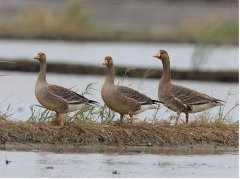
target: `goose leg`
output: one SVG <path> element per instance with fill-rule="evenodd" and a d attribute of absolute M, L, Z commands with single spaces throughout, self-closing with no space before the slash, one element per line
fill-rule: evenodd
<path fill-rule="evenodd" d="M 180 123 L 179 119 L 180 117 L 180 112 L 177 112 L 176 123 L 178 126 Z"/>
<path fill-rule="evenodd" d="M 186 123 L 188 123 L 189 115 L 190 114 L 186 113 Z"/>
<path fill-rule="evenodd" d="M 59 121 L 58 117 L 59 119 L 59 114 L 60 113 L 56 112 L 56 115 L 53 116 L 52 119 L 51 123 L 54 125 L 58 125 Z"/>
<path fill-rule="evenodd" d="M 111 123 L 115 126 L 121 126 L 123 123 L 123 119 L 124 115 L 120 114 L 120 120 L 118 120 Z"/>
<path fill-rule="evenodd" d="M 60 126 L 63 126 L 64 125 L 64 121 L 65 119 L 64 114 L 60 114 L 59 116 L 59 120 Z"/>
<path fill-rule="evenodd" d="M 188 118 L 189 120 L 189 115 L 190 114 L 186 113 L 186 127 L 189 127 Z"/>
<path fill-rule="evenodd" d="M 122 124 L 123 123 L 123 119 L 124 115 L 122 114 L 120 114 L 120 123 Z"/>
<path fill-rule="evenodd" d="M 120 120 L 115 122 L 114 126 L 115 125 L 118 126 L 122 126 L 123 124 L 123 119 L 124 115 L 122 114 L 120 114 Z"/>
<path fill-rule="evenodd" d="M 130 118 L 129 121 L 131 125 L 135 122 L 134 121 L 133 114 L 129 114 Z"/>

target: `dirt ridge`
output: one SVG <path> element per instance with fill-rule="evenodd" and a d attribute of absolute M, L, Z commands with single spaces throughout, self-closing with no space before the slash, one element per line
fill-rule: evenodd
<path fill-rule="evenodd" d="M 59 144 L 79 146 L 86 145 L 103 145 L 149 146 L 170 147 L 202 145 L 208 144 L 215 147 L 219 146 L 230 147 L 238 147 L 239 141 L 239 128 L 238 124 L 208 123 L 198 122 L 194 122 L 186 126 L 186 124 L 177 125 L 171 125 L 163 123 L 150 124 L 146 123 L 137 123 L 132 126 L 124 125 L 121 127 L 113 125 L 92 123 L 68 123 L 62 127 L 54 126 L 46 123 L 26 122 L 16 122 L 5 120 L 0 120 L 0 145 L 15 143 L 26 144 L 24 143 L 41 144 Z"/>
<path fill-rule="evenodd" d="M 173 79 L 191 80 L 208 81 L 231 82 L 239 82 L 239 71 L 226 71 L 219 70 L 219 71 L 193 70 L 178 70 L 172 69 L 171 75 Z M 48 67 L 47 72 L 50 73 L 75 74 L 88 75 L 106 75 L 106 69 L 95 65 L 73 64 L 52 62 L 48 63 Z M 160 79 L 163 70 L 158 69 L 136 68 L 129 70 L 129 67 L 116 66 L 116 76 L 125 76 L 136 78 L 155 78 Z M 39 64 L 35 63 L 32 61 L 22 59 L 24 60 L 16 60 L 16 63 L 1 63 L 0 70 L 12 71 L 35 72 L 39 72 Z M 0 59 L 1 60 L 7 60 L 5 59 Z"/>

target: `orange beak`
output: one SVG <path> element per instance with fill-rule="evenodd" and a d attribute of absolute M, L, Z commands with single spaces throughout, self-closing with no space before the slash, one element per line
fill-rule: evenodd
<path fill-rule="evenodd" d="M 160 59 L 161 53 L 159 52 L 152 57 L 154 57 Z"/>

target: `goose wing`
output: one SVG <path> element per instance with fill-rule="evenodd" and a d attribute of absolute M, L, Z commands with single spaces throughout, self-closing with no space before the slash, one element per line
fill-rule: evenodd
<path fill-rule="evenodd" d="M 133 99 L 137 101 L 143 105 L 145 104 L 149 104 L 162 103 L 161 101 L 153 100 L 145 95 L 131 88 L 124 86 L 117 86 L 119 91 L 125 96 L 129 98 Z"/>
<path fill-rule="evenodd" d="M 89 101 L 91 101 L 86 98 L 82 96 L 75 92 L 60 86 L 56 85 L 49 85 L 49 89 L 50 93 L 52 93 L 54 95 L 58 96 L 58 97 L 63 99 L 67 101 L 68 104 L 78 104 L 89 103 Z"/>
<path fill-rule="evenodd" d="M 191 105 L 205 104 L 214 102 L 212 103 L 224 102 L 221 100 L 219 100 L 215 98 L 213 98 L 205 94 L 197 92 L 197 91 L 185 87 L 174 85 L 172 85 L 171 91 L 171 95 L 179 102 L 186 106 Z"/>

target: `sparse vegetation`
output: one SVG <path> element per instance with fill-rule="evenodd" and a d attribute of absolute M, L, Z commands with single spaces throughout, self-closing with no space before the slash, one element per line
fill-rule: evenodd
<path fill-rule="evenodd" d="M 238 124 L 208 123 L 198 122 L 194 122 L 187 126 L 184 124 L 174 126 L 160 122 L 153 125 L 146 123 L 137 123 L 130 127 L 127 125 L 120 127 L 114 125 L 110 125 L 86 123 L 68 123 L 63 127 L 58 127 L 42 123 L 28 122 L 15 122 L 6 120 L 0 121 L 0 144 L 10 143 L 41 144 L 61 144 L 77 146 L 82 145 L 116 145 L 145 146 L 151 146 L 174 147 L 181 146 L 208 145 L 216 148 L 220 146 L 229 147 L 238 147 L 238 132 L 239 128 Z"/>
<path fill-rule="evenodd" d="M 231 115 L 232 111 L 238 107 L 237 103 L 232 109 L 224 113 L 224 106 L 219 109 L 219 113 L 214 118 L 207 112 L 193 120 L 187 126 L 184 122 L 179 125 L 173 125 L 167 120 L 158 119 L 157 113 L 161 107 L 159 106 L 152 116 L 152 120 L 144 120 L 131 125 L 125 123 L 120 127 L 115 125 L 112 123 L 120 117 L 117 114 L 105 106 L 94 107 L 86 108 L 66 116 L 66 122 L 64 126 L 60 127 L 49 124 L 54 113 L 46 109 L 41 109 L 36 105 L 31 107 L 32 114 L 27 122 L 14 122 L 7 120 L 0 120 L 0 144 L 11 143 L 58 144 L 73 145 L 107 145 L 154 146 L 170 147 L 208 144 L 216 148 L 220 146 L 229 147 L 238 147 L 239 123 L 228 120 Z M 82 95 L 90 94 L 94 89 L 94 84 L 90 83 L 82 93 Z M 226 100 L 231 93 L 229 90 Z M 0 115 L 2 119 L 6 116 Z M 34 108 L 38 107 L 38 111 Z"/>
<path fill-rule="evenodd" d="M 105 105 L 101 106 L 89 107 L 66 115 L 66 122 L 81 123 L 91 123 L 110 124 L 119 119 L 119 115 L 110 109 Z M 221 106 L 216 116 L 210 115 L 208 110 L 201 113 L 195 116 L 192 120 L 193 122 L 200 121 L 206 123 L 218 123 L 229 124 L 234 123 L 232 117 L 234 110 L 238 109 L 239 104 L 238 100 L 235 105 L 228 111 L 225 110 L 225 105 Z M 29 121 L 49 123 L 52 119 L 54 113 L 46 109 L 43 110 L 41 106 L 34 105 L 42 109 L 35 110 L 33 106 L 30 108 L 32 113 L 31 118 L 30 116 Z M 158 117 L 158 112 L 162 109 L 162 105 L 157 105 L 155 110 L 152 116 L 148 118 L 142 119 L 143 123 L 151 123 L 153 124 L 158 123 L 162 123 L 174 124 L 175 117 L 170 115 L 169 120 L 164 120 Z M 94 89 L 94 83 L 89 83 L 81 94 L 86 96 L 86 94 L 91 95 Z M 225 101 L 227 104 L 228 96 L 233 95 L 230 89 L 227 95 Z M 124 81 L 122 80 L 119 82 L 121 83 Z M 123 75 L 123 80 L 125 77 Z"/>
<path fill-rule="evenodd" d="M 10 117 L 14 114 L 10 113 L 11 105 L 7 105 L 7 107 L 4 111 L 4 113 L 1 109 L 1 103 L 0 106 L 0 120 L 6 120 L 10 118 L 8 117 Z"/>
<path fill-rule="evenodd" d="M 26 38 L 31 39 L 74 40 L 79 40 L 83 41 L 87 40 L 98 41 L 134 41 L 157 42 L 185 42 L 201 44 L 238 44 L 238 23 L 237 19 L 232 21 L 225 21 L 221 19 L 213 18 L 207 19 L 201 23 L 193 22 L 184 23 L 177 28 L 157 28 L 153 29 L 149 28 L 136 31 L 128 31 L 110 30 L 107 28 L 97 28 L 91 21 L 91 20 L 79 1 L 70 1 L 63 10 L 57 13 L 46 9 L 32 7 L 22 12 L 22 13 L 16 21 L 0 24 L 0 38 Z"/>

